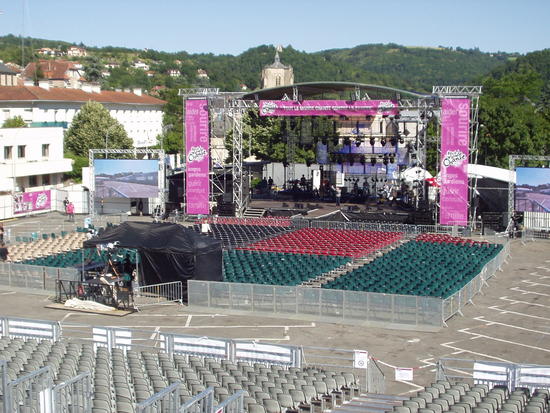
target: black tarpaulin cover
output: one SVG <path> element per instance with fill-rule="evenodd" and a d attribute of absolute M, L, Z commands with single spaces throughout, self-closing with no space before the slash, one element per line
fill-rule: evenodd
<path fill-rule="evenodd" d="M 98 236 L 84 242 L 84 248 L 92 248 L 98 245 L 118 242 L 117 247 L 137 249 L 140 255 L 140 269 L 141 283 L 147 285 L 181 280 L 184 288 L 184 297 L 186 297 L 186 285 L 188 279 L 222 281 L 222 245 L 220 241 L 198 233 L 191 229 L 177 224 L 162 223 L 126 222 L 116 227 L 108 228 Z"/>

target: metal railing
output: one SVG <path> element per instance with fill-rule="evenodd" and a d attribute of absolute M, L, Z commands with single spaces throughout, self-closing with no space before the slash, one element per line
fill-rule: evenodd
<path fill-rule="evenodd" d="M 366 385 L 368 394 L 369 393 L 381 394 L 385 393 L 385 376 L 375 359 L 371 357 L 368 362 L 367 375 L 367 381 Z"/>
<path fill-rule="evenodd" d="M 214 405 L 214 387 L 210 387 L 193 397 L 189 400 L 179 407 L 179 413 L 212 413 Z"/>
<path fill-rule="evenodd" d="M 92 380 L 90 372 L 84 372 L 69 380 L 55 386 L 52 390 L 52 398 L 53 412 L 58 413 L 92 413 L 92 398 L 93 394 L 92 387 Z"/>
<path fill-rule="evenodd" d="M 0 397 L 4 402 L 4 407 L 2 410 L 3 413 L 8 413 L 7 411 L 7 407 L 5 404 L 6 397 L 7 391 L 8 378 L 7 369 L 7 361 L 5 360 L 0 359 L 0 386 L 1 384 L 0 391 Z"/>
<path fill-rule="evenodd" d="M 65 303 L 68 299 L 77 298 L 83 300 L 89 300 L 122 310 L 133 310 L 133 295 L 132 290 L 128 287 L 120 287 L 116 284 L 112 285 L 108 284 L 77 281 L 56 280 L 55 298 L 57 303 Z"/>
<path fill-rule="evenodd" d="M 133 292 L 134 308 L 139 311 L 142 308 L 150 306 L 162 305 L 178 303 L 183 305 L 183 285 L 181 281 L 175 281 L 173 282 L 163 283 L 136 287 Z"/>
<path fill-rule="evenodd" d="M 136 407 L 136 413 L 178 413 L 181 407 L 179 390 L 181 383 L 180 381 L 176 381 L 169 386 L 140 403 Z"/>
<path fill-rule="evenodd" d="M 80 272 L 75 268 L 59 268 L 40 266 L 22 264 L 5 262 L 0 262 L 0 285 L 19 288 L 32 289 L 54 292 L 57 280 L 61 279 L 74 281 L 80 279 Z"/>
<path fill-rule="evenodd" d="M 550 365 L 521 364 L 480 360 L 476 360 L 453 358 L 442 358 L 437 362 L 436 376 L 436 380 L 445 380 L 452 383 L 459 382 L 465 382 L 471 385 L 485 384 L 491 387 L 498 385 L 505 385 L 512 391 L 519 387 L 526 387 L 532 390 L 538 388 L 548 388 L 550 381 Z"/>
<path fill-rule="evenodd" d="M 51 394 L 48 390 L 53 387 L 53 374 L 50 367 L 47 366 L 25 375 L 7 383 L 6 390 L 3 401 L 5 413 L 10 413 L 27 411 L 36 412 L 47 411 L 45 410 L 51 403 Z"/>
<path fill-rule="evenodd" d="M 244 412 L 244 390 L 239 390 L 232 395 L 228 398 L 218 405 L 213 408 L 216 413 L 240 413 Z"/>

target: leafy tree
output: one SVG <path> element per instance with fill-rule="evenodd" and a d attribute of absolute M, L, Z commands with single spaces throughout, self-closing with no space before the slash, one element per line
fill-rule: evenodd
<path fill-rule="evenodd" d="M 74 118 L 70 128 L 67 131 L 65 135 L 65 148 L 66 152 L 74 157 L 88 157 L 89 149 L 128 149 L 132 148 L 133 144 L 122 125 L 115 119 L 111 117 L 108 111 L 104 106 L 97 102 L 90 101 L 82 106 L 81 110 Z"/>
<path fill-rule="evenodd" d="M 28 126 L 21 116 L 16 116 L 12 118 L 10 118 L 5 120 L 2 126 L 4 128 L 23 128 Z"/>
<path fill-rule="evenodd" d="M 91 57 L 88 62 L 84 67 L 85 76 L 88 81 L 92 82 L 96 82 L 100 80 L 102 76 L 103 65 L 102 65 L 97 57 Z"/>

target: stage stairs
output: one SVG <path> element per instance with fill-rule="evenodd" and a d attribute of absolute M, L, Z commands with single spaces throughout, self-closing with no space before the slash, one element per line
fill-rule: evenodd
<path fill-rule="evenodd" d="M 353 398 L 349 401 L 331 410 L 332 413 L 382 413 L 392 411 L 394 406 L 401 406 L 403 401 L 409 398 L 404 397 L 380 394 L 373 394 L 365 393 Z"/>
<path fill-rule="evenodd" d="M 243 217 L 246 218 L 259 218 L 263 217 L 266 211 L 265 209 L 261 208 L 254 208 L 248 207 L 244 212 Z"/>
<path fill-rule="evenodd" d="M 305 281 L 300 285 L 315 288 L 320 288 L 327 283 L 371 262 L 377 258 L 382 256 L 388 252 L 408 242 L 411 239 L 400 239 L 376 251 L 374 251 L 365 256 L 353 259 L 353 260 L 329 272 L 320 275 L 315 278 Z"/>

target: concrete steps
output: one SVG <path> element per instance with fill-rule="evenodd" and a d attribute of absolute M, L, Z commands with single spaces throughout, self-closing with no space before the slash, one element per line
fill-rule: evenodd
<path fill-rule="evenodd" d="M 394 406 L 401 406 L 403 401 L 409 399 L 405 397 L 377 394 L 369 394 L 367 393 L 353 398 L 352 400 L 331 410 L 331 412 L 338 413 L 361 413 L 365 412 L 374 413 L 383 413 L 392 410 Z"/>

